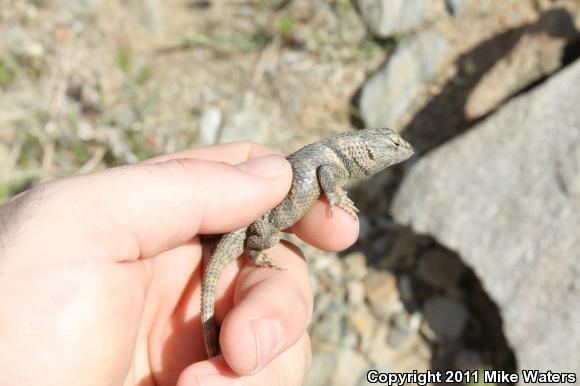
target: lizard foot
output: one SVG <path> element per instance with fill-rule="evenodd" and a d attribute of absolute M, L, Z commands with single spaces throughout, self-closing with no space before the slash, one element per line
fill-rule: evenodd
<path fill-rule="evenodd" d="M 354 218 L 357 221 L 357 217 L 356 213 L 359 212 L 354 203 L 348 196 L 346 192 L 341 188 L 337 188 L 335 192 L 328 194 L 326 194 L 330 205 L 330 210 L 331 218 L 333 215 L 333 207 L 337 206 L 341 208 Z"/>
<path fill-rule="evenodd" d="M 279 270 L 283 270 L 285 268 L 282 268 L 273 263 L 272 259 L 264 252 L 262 251 L 250 251 L 250 257 L 258 267 L 267 267 Z"/>

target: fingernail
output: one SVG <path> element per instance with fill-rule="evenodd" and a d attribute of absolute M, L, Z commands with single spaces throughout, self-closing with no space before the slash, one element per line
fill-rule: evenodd
<path fill-rule="evenodd" d="M 274 352 L 278 349 L 283 342 L 283 329 L 281 323 L 275 319 L 265 319 L 256 319 L 251 322 L 251 325 L 256 338 L 256 342 L 257 358 L 258 362 L 256 367 L 252 372 L 252 374 L 256 372 L 262 368 L 272 356 Z"/>
<path fill-rule="evenodd" d="M 242 171 L 256 176 L 269 178 L 276 177 L 284 173 L 287 169 L 287 161 L 283 157 L 275 155 L 267 155 L 240 163 L 235 166 Z"/>
<path fill-rule="evenodd" d="M 228 378 L 221 375 L 215 374 L 198 374 L 196 378 L 197 378 L 197 383 L 201 386 L 241 386 L 242 384 L 239 379 Z"/>

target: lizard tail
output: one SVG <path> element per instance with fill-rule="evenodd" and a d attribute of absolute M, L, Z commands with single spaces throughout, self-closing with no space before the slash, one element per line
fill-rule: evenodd
<path fill-rule="evenodd" d="M 219 278 L 226 267 L 243 253 L 245 237 L 247 232 L 247 227 L 237 231 L 226 234 L 220 238 L 215 250 L 210 259 L 204 273 L 201 298 L 201 315 L 204 341 L 206 352 L 209 358 L 219 355 L 220 351 L 219 342 L 219 330 L 214 317 L 214 310 L 217 285 Z"/>

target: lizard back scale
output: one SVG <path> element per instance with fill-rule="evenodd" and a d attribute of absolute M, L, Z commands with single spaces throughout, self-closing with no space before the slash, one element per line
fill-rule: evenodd
<path fill-rule="evenodd" d="M 344 133 L 324 139 L 304 147 L 287 157 L 292 167 L 293 179 L 290 191 L 282 202 L 247 227 L 223 235 L 219 240 L 206 268 L 202 281 L 201 315 L 205 347 L 208 357 L 219 355 L 219 330 L 214 317 L 214 311 L 217 283 L 224 269 L 245 251 L 257 266 L 277 268 L 264 250 L 275 246 L 281 240 L 281 230 L 292 226 L 302 218 L 323 192 L 328 200 L 331 212 L 334 206 L 338 206 L 355 218 L 358 210 L 342 188 L 349 180 L 369 177 L 392 165 L 402 162 L 412 156 L 414 149 L 393 130 L 384 128 L 382 129 L 367 129 Z"/>

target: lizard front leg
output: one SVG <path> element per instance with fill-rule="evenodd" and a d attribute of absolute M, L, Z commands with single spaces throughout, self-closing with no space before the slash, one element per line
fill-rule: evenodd
<path fill-rule="evenodd" d="M 343 168 L 333 164 L 326 164 L 320 166 L 317 170 L 317 175 L 320 186 L 327 198 L 330 205 L 330 212 L 332 217 L 333 211 L 333 207 L 337 206 L 341 208 L 351 215 L 354 219 L 358 219 L 356 213 L 358 210 L 355 206 L 352 200 L 348 197 L 346 192 L 341 187 L 349 178 L 348 172 Z"/>
<path fill-rule="evenodd" d="M 279 243 L 281 236 L 281 232 L 269 222 L 267 216 L 264 216 L 250 226 L 246 244 L 249 256 L 256 265 L 262 267 L 268 267 L 278 269 L 282 269 L 275 265 L 272 260 L 264 251 L 264 250 L 272 247 Z"/>

